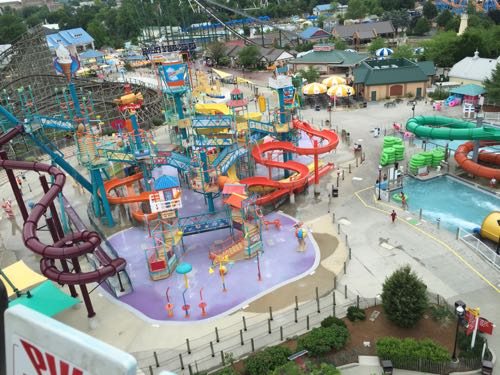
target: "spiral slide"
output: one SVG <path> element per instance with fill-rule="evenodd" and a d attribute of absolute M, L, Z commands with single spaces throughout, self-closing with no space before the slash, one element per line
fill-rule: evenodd
<path fill-rule="evenodd" d="M 470 140 L 491 141 L 479 143 L 481 147 L 494 145 L 500 143 L 500 128 L 490 126 L 476 127 L 475 123 L 442 116 L 420 116 L 407 120 L 406 129 L 419 137 L 428 138 L 452 140 Z M 474 175 L 479 177 L 500 179 L 500 169 L 480 165 L 468 158 L 468 154 L 473 150 L 474 142 L 468 142 L 458 147 L 455 153 L 455 159 L 460 166 L 466 171 Z M 500 165 L 500 155 L 496 154 L 489 154 L 483 152 L 479 154 L 479 160 L 493 164 Z"/>
<path fill-rule="evenodd" d="M 95 254 L 103 265 L 99 269 L 89 272 L 71 272 L 67 266 L 66 260 L 72 260 L 76 270 L 75 260 L 80 256 L 96 252 L 101 240 L 97 233 L 86 230 L 65 235 L 52 245 L 48 245 L 41 242 L 37 235 L 38 223 L 52 205 L 54 201 L 62 191 L 66 178 L 64 173 L 54 166 L 35 162 L 0 160 L 0 167 L 7 169 L 16 169 L 48 173 L 54 178 L 51 186 L 38 203 L 34 206 L 24 224 L 22 236 L 25 246 L 41 257 L 40 266 L 42 274 L 51 280 L 61 284 L 74 285 L 82 285 L 95 282 L 100 283 L 109 277 L 124 269 L 127 262 L 122 258 L 110 259 L 106 254 Z M 0 136 L 0 146 L 4 145 L 18 135 L 24 132 L 23 126 L 19 125 Z M 55 263 L 56 259 L 63 261 L 63 271 L 59 270 Z"/>
<path fill-rule="evenodd" d="M 143 202 L 149 202 L 149 197 L 152 192 L 143 192 L 138 195 L 135 192 L 132 185 L 143 178 L 143 173 L 139 173 L 120 179 L 116 178 L 109 180 L 104 183 L 107 198 L 110 204 L 130 204 L 132 209 L 131 212 L 133 218 L 140 222 L 153 220 L 157 218 L 159 214 L 153 213 L 145 214 L 138 205 Z M 126 186 L 128 195 L 123 197 L 111 195 L 111 191 L 123 186 Z"/>
<path fill-rule="evenodd" d="M 292 143 L 280 141 L 270 142 L 255 146 L 252 150 L 252 155 L 257 163 L 261 164 L 268 167 L 291 170 L 297 173 L 288 179 L 277 181 L 264 177 L 257 176 L 244 179 L 239 182 L 245 184 L 250 188 L 253 186 L 270 187 L 276 190 L 257 199 L 256 203 L 259 205 L 265 205 L 296 189 L 304 187 L 308 183 L 310 173 L 309 169 L 306 165 L 293 161 L 280 162 L 268 159 L 262 156 L 267 152 L 278 150 L 295 153 L 301 155 L 317 155 L 329 152 L 337 147 L 339 139 L 336 133 L 328 130 L 324 130 L 320 131 L 313 128 L 307 123 L 297 120 L 293 120 L 294 127 L 303 131 L 309 135 L 318 137 L 326 140 L 326 144 L 316 147 L 305 148 L 297 147 Z"/>

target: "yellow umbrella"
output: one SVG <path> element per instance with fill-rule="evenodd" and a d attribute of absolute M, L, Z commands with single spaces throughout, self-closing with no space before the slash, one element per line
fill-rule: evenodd
<path fill-rule="evenodd" d="M 337 85 L 346 84 L 346 79 L 342 77 L 338 76 L 331 76 L 327 78 L 325 78 L 322 82 L 322 84 L 326 85 L 327 87 L 331 87 Z"/>
<path fill-rule="evenodd" d="M 339 85 L 333 86 L 328 89 L 327 94 L 332 97 L 343 97 L 352 96 L 356 93 L 353 87 L 346 85 L 343 84 Z"/>
<path fill-rule="evenodd" d="M 327 92 L 327 87 L 323 84 L 317 83 L 316 82 L 309 84 L 305 85 L 302 89 L 302 93 L 305 95 L 312 95 L 323 94 Z"/>

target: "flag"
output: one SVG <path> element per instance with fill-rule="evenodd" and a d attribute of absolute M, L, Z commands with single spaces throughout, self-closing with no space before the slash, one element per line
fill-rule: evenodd
<path fill-rule="evenodd" d="M 484 318 L 479 318 L 479 322 L 478 327 L 479 332 L 484 333 L 491 335 L 492 335 L 493 330 L 494 326 L 493 323 Z"/>
<path fill-rule="evenodd" d="M 466 311 L 465 316 L 465 320 L 467 323 L 466 331 L 466 335 L 469 336 L 474 330 L 475 326 L 475 322 L 476 318 L 474 314 L 472 312 L 468 311 Z"/>

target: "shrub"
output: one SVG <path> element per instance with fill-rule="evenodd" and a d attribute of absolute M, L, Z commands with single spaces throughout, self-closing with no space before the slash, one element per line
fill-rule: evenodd
<path fill-rule="evenodd" d="M 440 322 L 446 322 L 453 318 L 454 317 L 453 313 L 449 311 L 449 310 L 446 306 L 442 305 L 434 305 L 434 304 L 429 307 L 431 315 L 433 319 L 434 320 Z"/>
<path fill-rule="evenodd" d="M 230 367 L 226 367 L 216 372 L 214 375 L 238 375 L 238 373 L 233 367 L 229 366 Z"/>
<path fill-rule="evenodd" d="M 245 367 L 248 374 L 253 375 L 259 375 L 266 374 L 272 371 L 278 367 L 283 365 L 287 363 L 288 358 L 291 354 L 291 352 L 288 348 L 279 346 L 273 346 L 275 347 L 270 347 L 251 356 L 245 360 Z"/>
<path fill-rule="evenodd" d="M 311 332 L 299 338 L 298 345 L 299 350 L 307 349 L 312 356 L 320 356 L 325 354 L 334 349 L 338 350 L 344 347 L 350 335 L 346 327 L 334 325 L 333 326 L 327 327 L 314 328 Z"/>
<path fill-rule="evenodd" d="M 298 364 L 294 361 L 291 361 L 275 369 L 271 374 L 272 375 L 303 375 L 304 373 Z"/>
<path fill-rule="evenodd" d="M 410 266 L 405 266 L 395 271 L 390 277 L 387 277 L 383 285 L 382 302 L 387 317 L 397 325 L 405 328 L 412 327 L 420 320 L 428 306 L 428 301 L 426 291 L 427 287 L 410 268 Z"/>
<path fill-rule="evenodd" d="M 482 349 L 484 344 L 486 340 L 479 332 L 476 336 L 475 344 L 474 348 L 471 348 L 472 334 L 468 336 L 463 332 L 459 332 L 457 344 L 459 351 L 458 357 L 464 359 L 473 358 L 477 358 L 481 357 Z"/>
<path fill-rule="evenodd" d="M 352 322 L 359 320 L 361 321 L 366 319 L 366 315 L 364 309 L 361 309 L 356 306 L 349 306 L 347 310 L 347 318 Z"/>
<path fill-rule="evenodd" d="M 321 322 L 321 327 L 325 328 L 327 327 L 336 326 L 345 327 L 346 329 L 346 325 L 345 322 L 341 319 L 334 316 L 330 316 L 326 318 Z"/>
<path fill-rule="evenodd" d="M 450 356 L 446 348 L 435 342 L 429 339 L 426 339 L 418 341 L 410 338 L 402 339 L 391 337 L 386 337 L 376 341 L 376 351 L 378 356 L 382 359 L 389 359 L 394 361 L 412 359 L 423 359 L 435 361 L 437 362 L 450 360 Z"/>

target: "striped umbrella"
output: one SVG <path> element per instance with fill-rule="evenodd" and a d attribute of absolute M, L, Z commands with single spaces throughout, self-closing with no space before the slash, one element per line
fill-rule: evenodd
<path fill-rule="evenodd" d="M 385 57 L 389 56 L 393 54 L 393 50 L 389 48 L 384 48 L 386 47 L 382 48 L 381 48 L 376 51 L 375 54 L 378 57 Z"/>
<path fill-rule="evenodd" d="M 331 97 L 343 97 L 352 96 L 356 93 L 353 87 L 343 84 L 339 85 L 333 86 L 328 89 L 327 94 Z"/>
<path fill-rule="evenodd" d="M 326 93 L 327 89 L 327 87 L 323 84 L 317 83 L 316 82 L 309 84 L 305 85 L 302 89 L 302 93 L 305 95 L 315 95 L 322 94 Z"/>
<path fill-rule="evenodd" d="M 331 87 L 337 85 L 344 84 L 346 83 L 346 79 L 342 77 L 338 76 L 331 76 L 327 78 L 325 78 L 322 82 L 322 84 L 326 85 L 327 87 Z"/>

